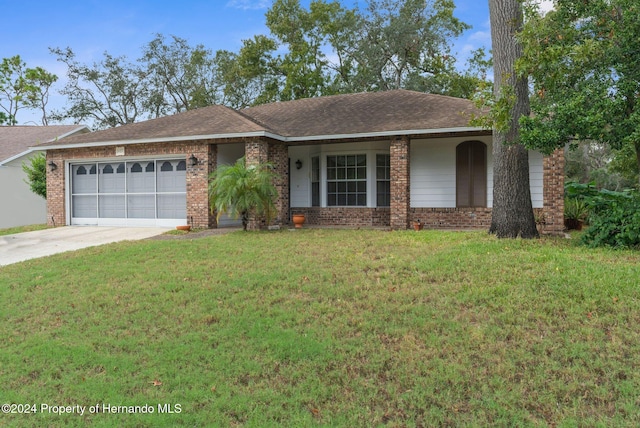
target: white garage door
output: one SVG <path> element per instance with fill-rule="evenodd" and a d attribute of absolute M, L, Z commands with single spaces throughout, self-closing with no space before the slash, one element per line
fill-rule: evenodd
<path fill-rule="evenodd" d="M 71 182 L 70 187 L 71 225 L 173 226 L 186 224 L 186 161 L 178 159 L 162 160 L 137 160 L 117 162 L 76 163 L 70 165 Z"/>

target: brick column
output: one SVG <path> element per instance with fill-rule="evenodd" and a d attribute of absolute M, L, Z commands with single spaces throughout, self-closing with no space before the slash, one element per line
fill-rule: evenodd
<path fill-rule="evenodd" d="M 269 162 L 273 164 L 275 172 L 278 176 L 274 184 L 277 190 L 278 194 L 275 204 L 277 213 L 274 219 L 274 224 L 279 225 L 289 224 L 289 213 L 290 209 L 289 196 L 289 163 L 288 148 L 284 143 L 274 142 L 269 145 Z"/>
<path fill-rule="evenodd" d="M 403 230 L 409 228 L 410 200 L 410 139 L 406 137 L 392 139 L 390 147 L 390 173 L 391 179 L 390 190 L 391 194 L 390 209 L 390 228 L 396 230 Z"/>
<path fill-rule="evenodd" d="M 66 213 L 65 176 L 65 165 L 63 151 L 58 151 L 48 150 L 46 153 L 46 181 L 47 203 L 47 224 L 50 226 L 66 226 Z M 52 162 L 56 164 L 56 169 L 52 172 L 49 164 Z"/>
<path fill-rule="evenodd" d="M 275 216 L 272 220 L 272 224 L 283 224 L 288 223 L 289 203 L 289 182 L 288 177 L 289 171 L 288 148 L 284 143 L 275 141 L 269 141 L 261 138 L 249 140 L 245 142 L 245 158 L 247 165 L 254 165 L 268 162 L 273 165 L 278 178 L 274 184 L 278 192 L 277 198 L 275 202 L 276 210 Z M 268 226 L 265 218 L 258 218 L 250 214 L 249 222 L 247 230 L 257 230 L 262 229 Z"/>
<path fill-rule="evenodd" d="M 543 234 L 559 234 L 563 233 L 564 227 L 564 192 L 565 160 L 563 149 L 559 149 L 550 155 L 543 158 L 543 212 L 545 223 L 543 230 Z"/>
<path fill-rule="evenodd" d="M 194 228 L 213 228 L 217 227 L 214 214 L 210 212 L 208 186 L 209 176 L 216 164 L 217 154 L 217 146 L 203 142 L 185 147 L 186 151 L 187 173 L 186 179 L 187 193 L 187 223 Z M 197 163 L 193 166 L 190 159 L 192 155 L 197 159 Z"/>
<path fill-rule="evenodd" d="M 263 139 L 253 139 L 245 142 L 245 160 L 247 165 L 254 165 L 267 162 L 268 161 L 269 145 L 267 141 Z"/>

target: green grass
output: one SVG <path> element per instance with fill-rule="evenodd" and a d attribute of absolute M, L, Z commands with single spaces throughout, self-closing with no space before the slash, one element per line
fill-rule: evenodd
<path fill-rule="evenodd" d="M 638 426 L 640 422 L 640 254 L 636 252 L 586 249 L 566 240 L 498 240 L 484 233 L 404 232 L 339 230 L 304 230 L 293 232 L 237 233 L 200 239 L 117 243 L 0 268 L 0 396 L 3 402 L 88 406 L 105 403 L 114 406 L 155 406 L 154 414 L 0 415 L 0 425 L 35 426 L 397 426 Z M 181 413 L 159 414 L 157 405 L 180 405 Z"/>
<path fill-rule="evenodd" d="M 22 226 L 14 227 L 10 228 L 0 229 L 0 236 L 18 233 L 34 231 L 46 229 L 51 227 L 45 224 L 36 224 L 34 225 Z"/>

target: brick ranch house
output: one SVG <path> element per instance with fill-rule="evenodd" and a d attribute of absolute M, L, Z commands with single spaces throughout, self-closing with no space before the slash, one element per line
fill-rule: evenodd
<path fill-rule="evenodd" d="M 394 91 L 340 95 L 268 104 L 237 111 L 216 105 L 156 119 L 68 138 L 36 147 L 47 153 L 47 217 L 50 225 L 172 226 L 186 224 L 199 228 L 211 228 L 233 224 L 233 219 L 223 218 L 217 225 L 215 215 L 209 211 L 208 176 L 218 165 L 233 163 L 243 155 L 249 163 L 271 162 L 279 175 L 276 224 L 289 225 L 292 213 L 305 213 L 309 225 L 379 226 L 405 230 L 417 218 L 429 229 L 489 228 L 491 216 L 493 169 L 491 132 L 468 125 L 471 113 L 479 114 L 471 101 L 404 90 Z M 563 230 L 563 192 L 564 158 L 561 150 L 548 157 L 531 150 L 529 154 L 532 203 L 538 214 L 544 216 L 546 233 L 557 233 Z M 259 228 L 265 225 L 253 218 L 249 228 Z"/>

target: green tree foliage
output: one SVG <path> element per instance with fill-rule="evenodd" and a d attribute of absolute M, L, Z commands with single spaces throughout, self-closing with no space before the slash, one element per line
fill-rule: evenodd
<path fill-rule="evenodd" d="M 473 57 L 470 67 L 463 73 L 455 69 L 455 58 L 450 52 L 450 40 L 469 27 L 453 16 L 454 4 L 449 0 L 369 0 L 365 9 L 347 9 L 336 1 L 312 0 L 308 9 L 302 7 L 299 0 L 276 0 L 266 15 L 270 35 L 261 35 L 245 41 L 239 54 L 224 54 L 225 95 L 238 107 L 275 101 L 305 98 L 324 95 L 403 88 L 460 96 L 472 97 L 489 66 L 482 51 Z"/>
<path fill-rule="evenodd" d="M 67 97 L 68 107 L 55 113 L 55 118 L 59 120 L 67 119 L 91 124 L 93 128 L 102 129 L 131 123 L 144 119 L 151 119 L 214 104 L 230 104 L 224 99 L 223 82 L 230 81 L 236 70 L 232 63 L 233 55 L 212 57 L 212 52 L 201 45 L 191 47 L 186 40 L 173 36 L 169 40 L 159 34 L 144 47 L 141 58 L 133 62 L 125 57 L 115 57 L 105 52 L 101 61 L 90 64 L 80 63 L 71 49 L 51 49 L 52 53 L 68 67 L 68 81 L 61 93 Z"/>
<path fill-rule="evenodd" d="M 527 23 L 520 37 L 524 47 L 524 55 L 519 67 L 520 73 L 531 76 L 533 84 L 532 110 L 535 114 L 522 118 L 523 140 L 527 145 L 548 153 L 572 140 L 592 140 L 619 149 L 629 146 L 636 154 L 636 171 L 640 162 L 640 111 L 637 104 L 640 94 L 640 51 L 637 46 L 640 32 L 640 3 L 636 0 L 599 0 L 585 1 L 557 0 L 554 10 L 542 16 L 535 7 L 529 8 Z"/>
<path fill-rule="evenodd" d="M 238 54 L 227 51 L 218 51 L 215 58 L 215 62 L 219 70 L 223 85 L 223 91 L 225 99 L 232 108 L 243 108 L 251 105 L 271 102 L 278 100 L 279 82 L 279 77 L 277 61 L 272 54 L 278 46 L 274 40 L 262 35 L 258 35 L 249 40 L 245 40 Z"/>
<path fill-rule="evenodd" d="M 164 36 L 159 34 L 145 46 L 140 62 L 146 70 L 153 89 L 146 104 L 148 109 L 153 112 L 153 116 L 158 116 L 169 113 L 174 113 L 214 104 L 220 101 L 217 96 L 218 92 L 216 70 L 211 52 L 202 45 L 191 47 L 186 40 L 175 36 L 171 37 L 172 41 L 168 45 Z"/>
<path fill-rule="evenodd" d="M 63 49 L 55 48 L 50 51 L 57 56 L 58 61 L 62 62 L 68 66 L 68 81 L 60 93 L 66 96 L 68 107 L 51 115 L 56 120 L 72 119 L 75 123 L 91 123 L 95 129 L 102 129 L 135 122 L 140 119 L 155 117 L 146 107 L 151 94 L 147 70 L 129 62 L 126 57 L 114 57 L 105 52 L 103 61 L 89 65 L 83 64 L 76 59 L 73 51 L 69 48 Z"/>
<path fill-rule="evenodd" d="M 358 31 L 358 44 L 352 53 L 358 66 L 356 78 L 364 84 L 363 90 L 381 90 L 407 88 L 410 82 L 414 84 L 447 71 L 448 61 L 451 57 L 449 44 L 452 38 L 457 36 L 470 27 L 453 16 L 454 2 L 449 0 L 369 0 L 367 10 L 359 14 L 360 20 Z"/>
<path fill-rule="evenodd" d="M 221 165 L 210 176 L 209 190 L 211 209 L 217 212 L 217 219 L 223 212 L 235 218 L 241 217 L 244 230 L 246 230 L 250 215 L 265 216 L 268 224 L 276 210 L 274 201 L 277 196 L 277 190 L 273 183 L 278 178 L 270 164 L 246 165 L 244 156 L 232 165 Z"/>
<path fill-rule="evenodd" d="M 29 185 L 32 192 L 46 199 L 46 158 L 44 154 L 41 153 L 30 158 L 28 163 L 23 162 L 22 167 L 23 171 L 27 174 L 27 180 L 24 181 Z"/>
<path fill-rule="evenodd" d="M 238 52 L 219 50 L 214 54 L 202 45 L 190 46 L 186 40 L 173 36 L 167 39 L 160 33 L 144 47 L 142 57 L 135 62 L 106 53 L 101 61 L 91 64 L 80 64 L 71 48 L 50 50 L 68 69 L 68 81 L 61 93 L 67 97 L 68 107 L 55 113 L 55 120 L 70 119 L 100 129 L 167 115 L 216 103 L 238 109 L 253 105 L 326 95 L 402 88 L 471 98 L 479 86 L 486 82 L 486 72 L 490 65 L 482 50 L 475 52 L 466 71 L 456 71 L 456 59 L 450 52 L 450 41 L 468 27 L 453 16 L 454 4 L 452 0 L 369 0 L 365 9 L 343 7 L 338 1 L 312 0 L 307 8 L 302 6 L 300 0 L 275 0 L 266 14 L 267 35 L 257 35 L 244 41 Z"/>
<path fill-rule="evenodd" d="M 565 150 L 565 158 L 566 162 L 565 175 L 567 182 L 589 183 L 594 182 L 598 188 L 616 191 L 620 191 L 626 188 L 631 188 L 638 181 L 635 154 L 626 146 L 621 150 L 615 150 L 604 144 L 591 141 L 575 143 L 570 149 Z"/>
<path fill-rule="evenodd" d="M 18 123 L 17 118 L 18 111 L 25 108 L 42 110 L 42 125 L 48 125 L 48 119 L 46 109 L 50 88 L 57 79 L 55 75 L 48 72 L 41 67 L 29 68 L 19 55 L 8 58 L 3 58 L 0 64 L 0 124 L 14 125 Z"/>

